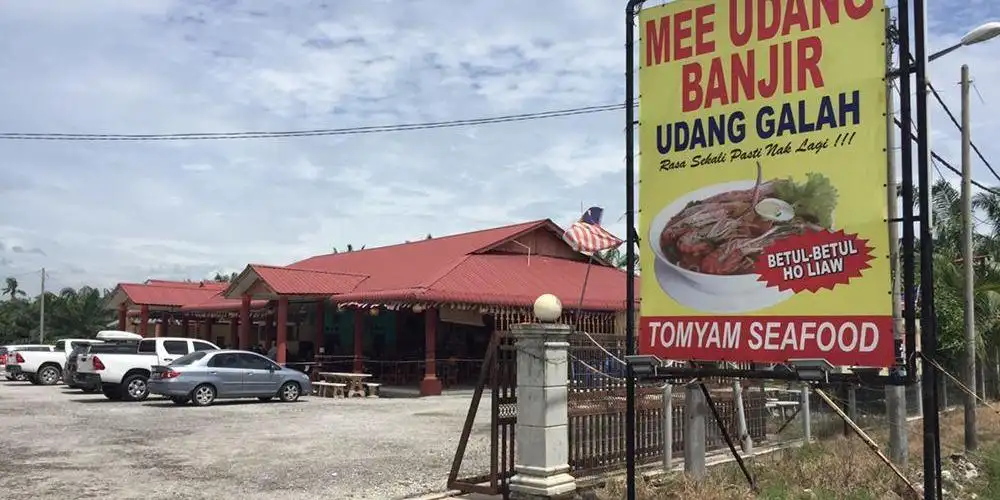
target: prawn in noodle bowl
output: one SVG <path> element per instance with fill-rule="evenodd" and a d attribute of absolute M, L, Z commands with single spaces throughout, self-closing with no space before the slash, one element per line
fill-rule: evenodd
<path fill-rule="evenodd" d="M 759 200 L 776 196 L 775 181 L 761 182 L 759 166 L 756 184 L 751 189 L 731 190 L 689 203 L 668 221 L 660 235 L 659 243 L 663 256 L 671 263 L 690 272 L 721 276 L 732 276 L 753 274 L 754 263 L 764 249 L 779 240 L 811 230 L 823 230 L 822 226 L 797 215 L 786 221 L 778 221 L 762 217 L 754 210 Z"/>

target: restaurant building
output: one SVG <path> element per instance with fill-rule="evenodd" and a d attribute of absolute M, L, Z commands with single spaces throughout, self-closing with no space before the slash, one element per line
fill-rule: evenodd
<path fill-rule="evenodd" d="M 595 257 L 587 277 L 589 257 L 573 250 L 562 238 L 563 229 L 546 219 L 358 251 L 319 255 L 284 266 L 249 264 L 231 283 L 148 280 L 144 283 L 120 283 L 109 297 L 107 307 L 117 310 L 119 327 L 147 336 L 186 336 L 207 339 L 221 346 L 245 349 L 253 345 L 276 346 L 278 363 L 320 361 L 333 370 L 371 373 L 386 386 L 417 386 L 421 395 L 440 395 L 443 386 L 462 386 L 475 379 L 492 334 L 516 322 L 530 320 L 533 301 L 543 293 L 552 293 L 562 300 L 566 314 L 573 314 L 580 303 L 584 314 L 579 321 L 601 322 L 603 330 L 623 331 L 626 273 Z M 587 291 L 580 301 L 586 275 Z"/>

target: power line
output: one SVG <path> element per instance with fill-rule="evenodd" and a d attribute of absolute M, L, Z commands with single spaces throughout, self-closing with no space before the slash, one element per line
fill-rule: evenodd
<path fill-rule="evenodd" d="M 416 123 L 306 130 L 188 133 L 140 134 L 35 133 L 9 132 L 0 132 L 0 140 L 92 141 L 158 141 L 181 140 L 222 140 L 353 135 L 459 127 L 536 120 L 597 113 L 624 109 L 624 104 L 606 104 L 591 106 L 479 118 Z M 636 101 L 632 106 L 638 106 Z"/>
<path fill-rule="evenodd" d="M 962 175 L 961 171 L 953 166 L 941 157 L 937 153 L 932 151 L 931 153 L 933 158 L 938 162 L 957 175 L 961 176 Z M 1000 192 L 993 189 L 985 186 L 972 178 L 971 183 L 975 186 L 994 195 L 1000 196 Z"/>
<path fill-rule="evenodd" d="M 935 151 L 931 151 L 932 160 L 935 160 L 957 175 L 962 176 L 961 171 L 953 166 L 953 165 L 942 157 Z M 1000 191 L 995 190 L 984 185 L 972 178 L 972 184 L 979 188 L 992 194 L 1000 196 Z M 911 139 L 914 143 L 919 140 L 918 134 L 914 131 L 911 135 Z M 893 119 L 896 125 L 901 128 L 903 125 L 899 119 Z"/>
<path fill-rule="evenodd" d="M 953 124 L 957 127 L 959 131 L 962 131 L 962 126 L 933 86 L 928 86 L 932 92 L 934 97 L 944 110 Z M 975 143 L 971 143 L 971 147 L 980 159 L 987 167 L 998 181 L 1000 181 L 1000 176 L 976 145 Z"/>

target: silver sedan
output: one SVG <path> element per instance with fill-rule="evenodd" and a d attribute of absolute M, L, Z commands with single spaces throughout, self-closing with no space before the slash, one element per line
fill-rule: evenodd
<path fill-rule="evenodd" d="M 278 365 L 269 359 L 253 352 L 234 350 L 194 351 L 175 360 L 167 366 L 156 366 L 148 383 L 149 393 L 165 396 L 181 406 L 190 402 L 198 406 L 209 406 L 217 399 L 256 398 L 266 401 L 276 397 L 285 402 L 294 402 L 303 394 L 311 393 L 311 382 L 305 373 Z"/>

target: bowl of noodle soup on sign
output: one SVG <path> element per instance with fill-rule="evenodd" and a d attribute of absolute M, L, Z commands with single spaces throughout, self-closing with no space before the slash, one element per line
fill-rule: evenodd
<path fill-rule="evenodd" d="M 767 247 L 779 240 L 811 230 L 827 230 L 831 227 L 837 194 L 824 175 L 811 173 L 805 183 L 786 179 L 737 181 L 709 186 L 684 194 L 662 209 L 650 223 L 648 242 L 658 261 L 657 267 L 665 267 L 691 287 L 704 294 L 724 296 L 768 291 L 767 286 L 757 280 L 753 265 Z"/>

